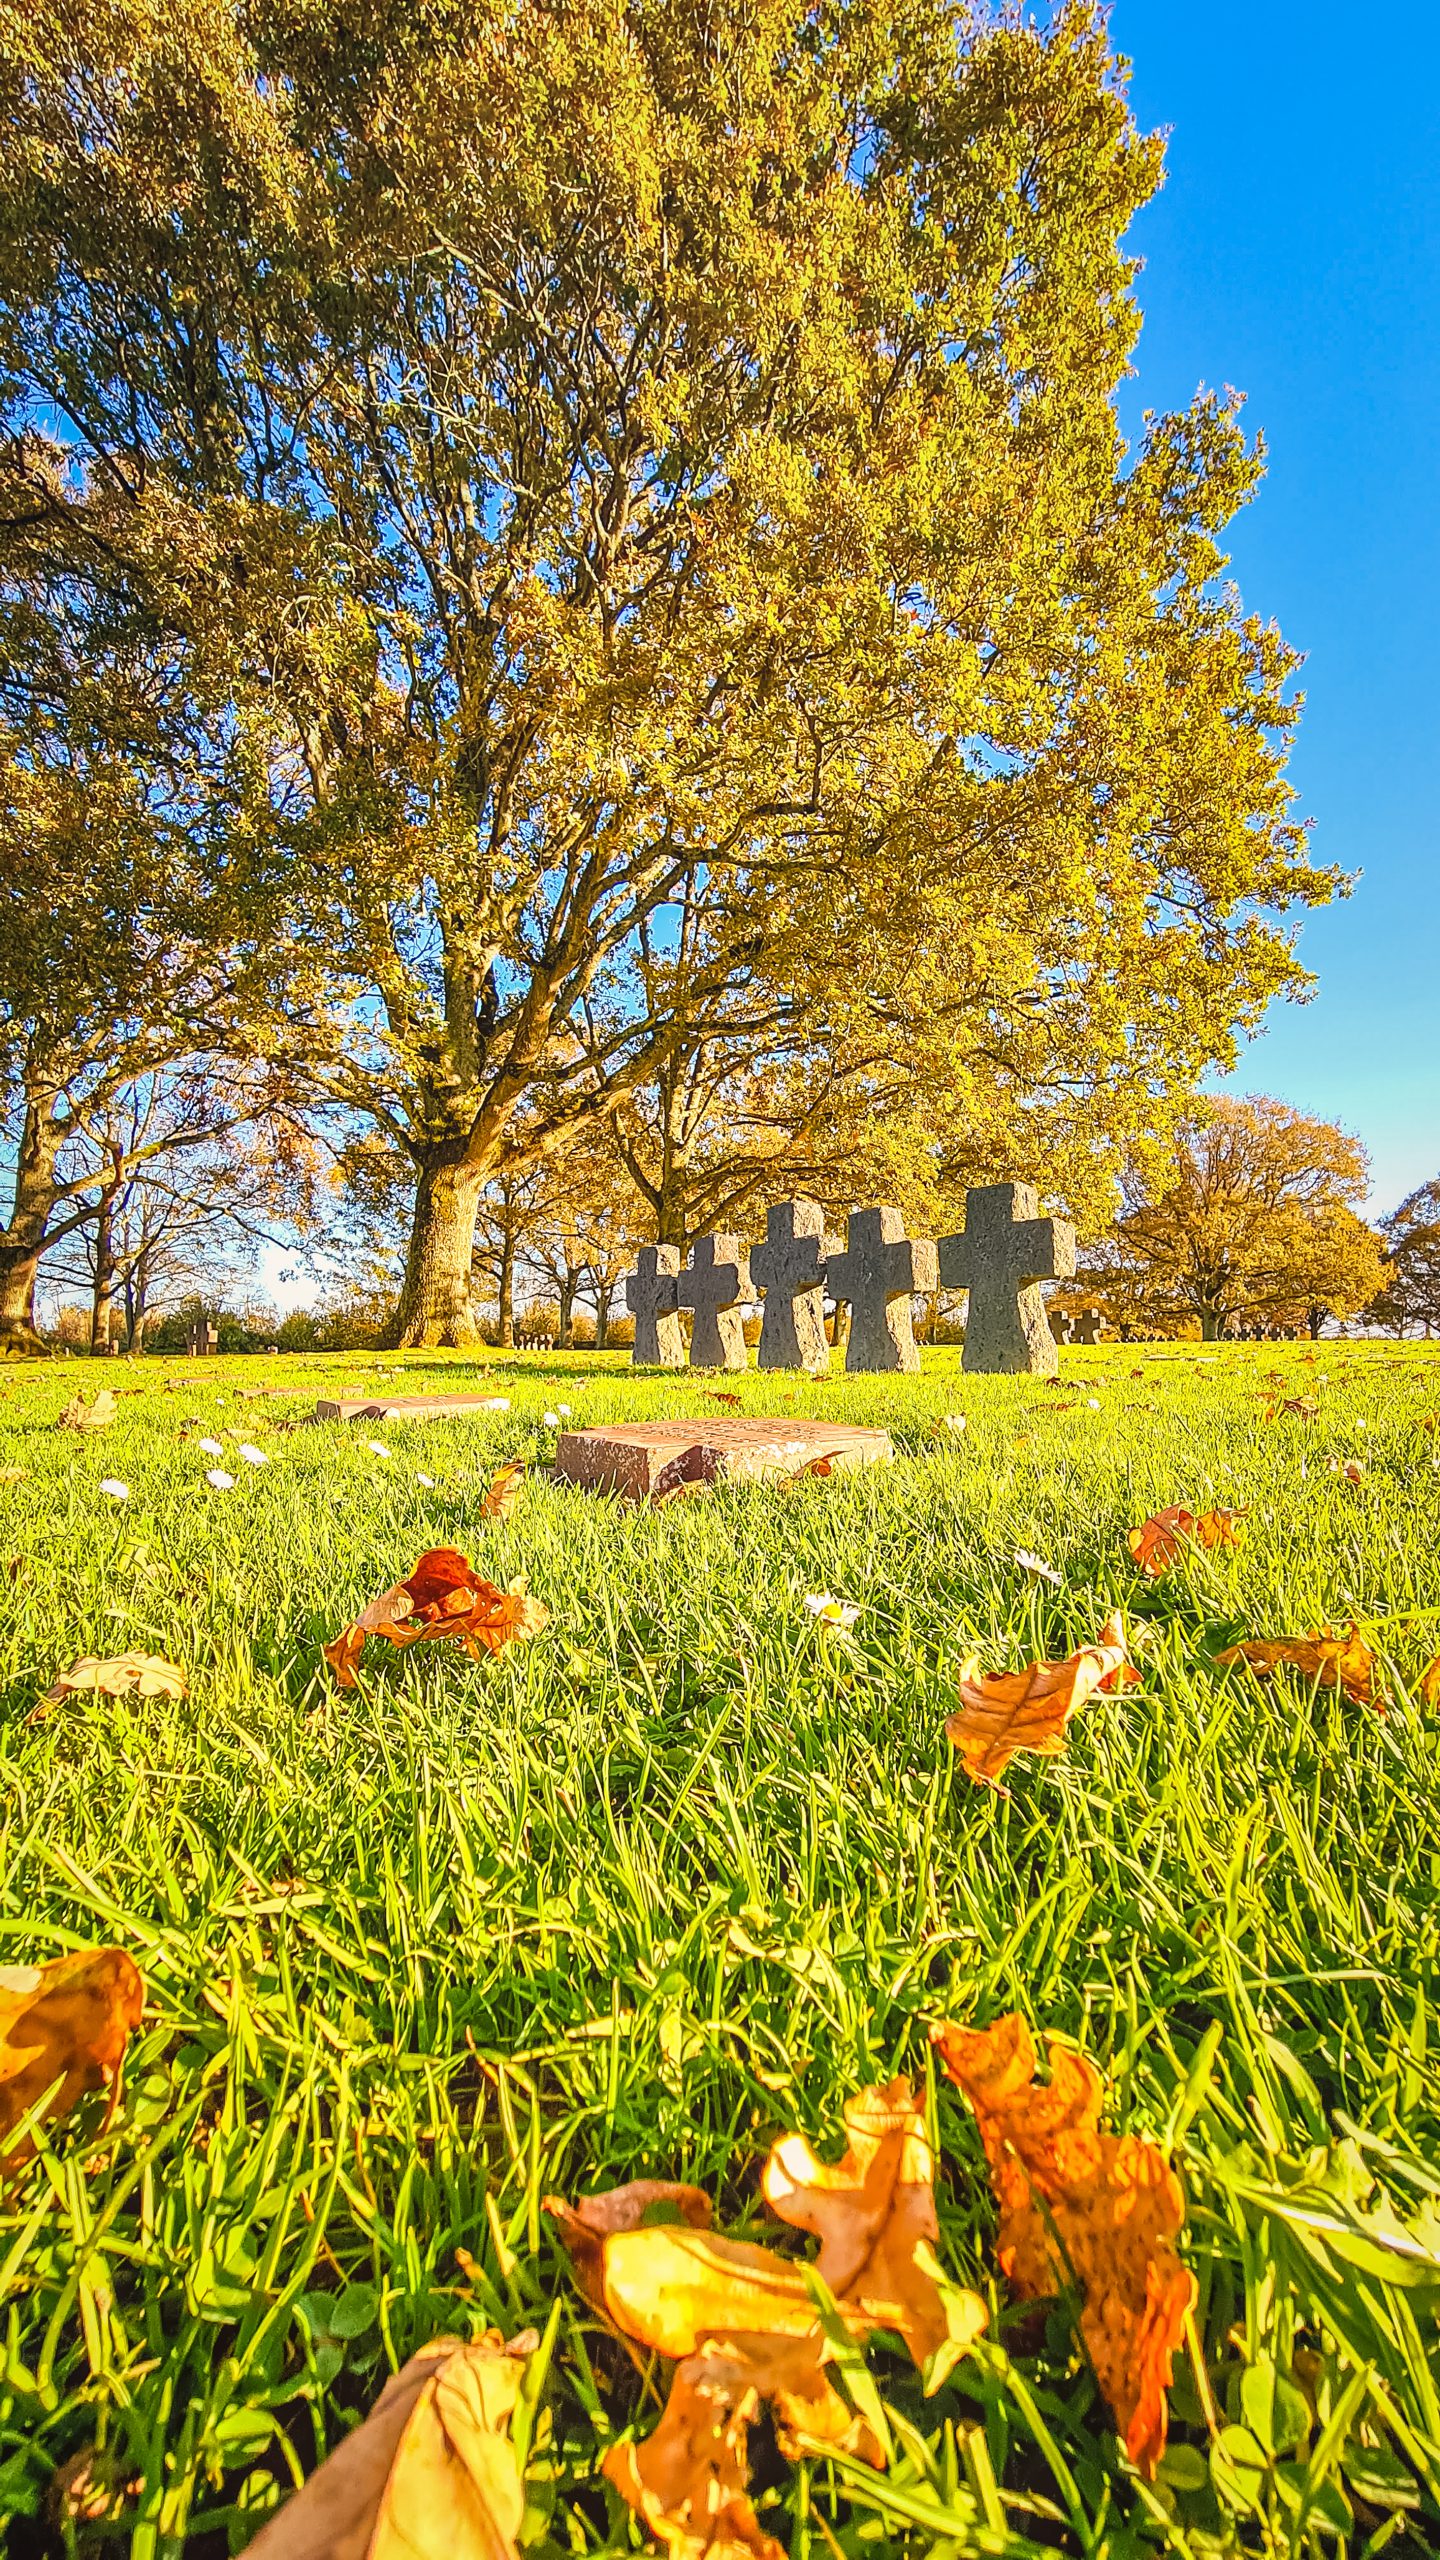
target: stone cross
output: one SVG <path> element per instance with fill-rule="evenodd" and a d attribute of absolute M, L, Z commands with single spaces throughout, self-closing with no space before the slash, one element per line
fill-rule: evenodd
<path fill-rule="evenodd" d="M 1053 1375 L 1059 1370 L 1056 1349 L 1038 1282 L 1044 1279 L 1072 1277 L 1076 1269 L 1075 1233 L 1068 1221 L 1039 1216 L 1037 1191 L 1026 1183 L 1008 1183 L 968 1189 L 964 1233 L 940 1241 L 939 1262 L 943 1286 L 969 1290 L 963 1366 L 969 1372 Z"/>
<path fill-rule="evenodd" d="M 1076 1316 L 1071 1327 L 1071 1341 L 1080 1346 L 1092 1347 L 1098 1345 L 1101 1337 L 1102 1317 L 1096 1309 L 1086 1309 Z"/>
<path fill-rule="evenodd" d="M 749 1255 L 752 1284 L 764 1293 L 763 1321 L 757 1361 L 761 1369 L 799 1369 L 822 1374 L 828 1369 L 829 1352 L 825 1334 L 823 1305 L 826 1276 L 823 1211 L 817 1203 L 800 1197 L 768 1208 L 766 1240 Z"/>
<path fill-rule="evenodd" d="M 216 1329 L 208 1318 L 199 1318 L 192 1325 L 188 1345 L 190 1357 L 214 1355 L 218 1347 L 218 1337 Z"/>
<path fill-rule="evenodd" d="M 678 1248 L 668 1245 L 645 1245 L 638 1252 L 638 1270 L 625 1279 L 625 1303 L 636 1321 L 632 1365 L 656 1365 L 671 1369 L 685 1366 L 685 1348 L 683 1330 L 678 1312 L 677 1281 L 681 1258 Z"/>
<path fill-rule="evenodd" d="M 846 1371 L 918 1371 L 920 1363 L 911 1325 L 911 1295 L 937 1287 L 937 1257 L 934 1242 L 905 1238 L 903 1216 L 897 1207 L 884 1206 L 849 1213 L 845 1252 L 828 1260 L 826 1279 L 832 1297 L 851 1304 L 851 1321 L 846 1356 Z"/>
<path fill-rule="evenodd" d="M 690 1263 L 678 1276 L 678 1303 L 693 1310 L 689 1365 L 706 1369 L 743 1370 L 748 1364 L 739 1301 L 751 1298 L 752 1288 L 747 1252 L 737 1236 L 726 1232 L 697 1237 L 692 1246 Z"/>

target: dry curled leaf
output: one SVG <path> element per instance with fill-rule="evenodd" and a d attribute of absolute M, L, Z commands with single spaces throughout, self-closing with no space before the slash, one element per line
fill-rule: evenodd
<path fill-rule="evenodd" d="M 1018 1674 L 981 1674 L 977 1655 L 967 1658 L 959 1673 L 960 1711 L 946 1720 L 945 1730 L 972 1780 L 1008 1793 L 999 1781 L 1014 1753 L 1024 1750 L 1052 1756 L 1064 1750 L 1068 1719 L 1095 1694 L 1133 1684 L 1141 1677 L 1129 1661 L 1123 1617 L 1117 1610 L 1104 1624 L 1097 1642 L 1060 1661 L 1037 1661 Z"/>
<path fill-rule="evenodd" d="M 1420 1676 L 1417 1686 L 1417 1695 L 1425 1706 L 1432 1709 L 1440 1708 L 1440 1656 L 1431 1662 Z"/>
<path fill-rule="evenodd" d="M 1275 1420 L 1278 1415 L 1288 1414 L 1303 1420 L 1313 1420 L 1319 1415 L 1320 1407 L 1318 1399 L 1306 1395 L 1281 1399 L 1266 1406 L 1263 1418 L 1267 1421 Z"/>
<path fill-rule="evenodd" d="M 710 1401 L 727 1410 L 739 1412 L 742 1408 L 742 1398 L 734 1392 L 709 1389 L 699 1390 L 701 1400 Z"/>
<path fill-rule="evenodd" d="M 1172 2247 L 1186 2216 L 1183 2188 L 1156 2145 L 1136 2136 L 1115 2136 L 1098 2130 L 1102 2080 L 1091 2063 L 1051 2043 L 1049 2086 L 1035 2085 L 1035 2046 L 1024 2020 L 1012 2013 L 981 2032 L 937 2023 L 930 2034 L 944 2068 L 974 2108 L 1000 2212 L 997 2252 L 1002 2271 L 1024 2299 L 1062 2292 L 1073 2277 L 1082 2297 L 1079 2328 L 1131 2460 L 1151 2478 L 1165 2447 L 1170 2365 L 1196 2297 L 1195 2281 Z"/>
<path fill-rule="evenodd" d="M 525 1460 L 514 1460 L 503 1466 L 494 1477 L 482 1501 L 481 1507 L 482 1517 L 491 1519 L 506 1518 L 517 1503 L 526 1470 Z"/>
<path fill-rule="evenodd" d="M 825 2342 L 817 2327 L 801 2338 L 743 2335 L 709 2343 L 678 2365 L 661 2422 L 644 2442 L 615 2444 L 604 2456 L 601 2470 L 654 2536 L 678 2560 L 785 2560 L 784 2548 L 763 2530 L 748 2493 L 748 2430 L 763 2400 L 772 2406 L 780 2450 L 793 2459 L 808 2453 L 846 2451 L 880 2466 L 884 2458 L 867 2424 L 840 2399 L 824 2369 Z"/>
<path fill-rule="evenodd" d="M 372 2410 L 248 2546 L 254 2560 L 461 2560 L 515 2560 L 525 2501 L 520 2468 L 508 2430 L 523 2375 L 523 2359 L 537 2344 L 533 2330 L 506 2345 L 497 2331 L 469 2344 L 443 2337 L 430 2342 L 389 2380 Z"/>
<path fill-rule="evenodd" d="M 118 1410 L 116 1393 L 107 1388 L 100 1388 L 90 1403 L 80 1393 L 75 1396 L 58 1417 L 56 1428 L 91 1431 L 102 1429 L 115 1420 Z"/>
<path fill-rule="evenodd" d="M 1181 1506 L 1175 1506 L 1149 1517 L 1141 1526 L 1128 1531 L 1128 1545 L 1138 1569 L 1151 1578 L 1158 1578 L 1170 1570 L 1190 1541 L 1207 1549 L 1238 1545 L 1243 1513 L 1215 1509 L 1196 1515 Z"/>
<path fill-rule="evenodd" d="M 111 1658 L 82 1657 L 60 1674 L 38 1703 L 32 1718 L 38 1718 L 46 1708 L 77 1694 L 91 1692 L 118 1697 L 134 1691 L 142 1697 L 165 1696 L 179 1701 L 187 1695 L 186 1674 L 162 1658 L 134 1652 Z"/>
<path fill-rule="evenodd" d="M 507 1643 L 532 1637 L 547 1624 L 549 1612 L 518 1583 L 505 1591 L 476 1574 L 466 1558 L 456 1550 L 434 1549 L 423 1554 L 411 1576 L 379 1595 L 322 1650 L 341 1687 L 354 1687 L 356 1668 L 368 1636 L 376 1635 L 397 1646 L 453 1635 L 459 1638 L 473 1660 L 485 1653 L 498 1654 Z"/>
<path fill-rule="evenodd" d="M 143 1978 L 127 1950 L 112 1947 L 75 1952 L 36 1966 L 0 1967 L 0 2168 L 11 2171 L 33 2156 L 31 2141 L 10 2149 L 6 2141 L 16 2123 L 58 2082 L 43 2115 L 48 2124 L 67 2114 L 83 2095 L 103 2087 L 115 2093 L 129 2031 L 140 2022 L 144 1998 Z"/>
<path fill-rule="evenodd" d="M 1243 1640 L 1214 1657 L 1223 1668 L 1241 1662 L 1263 1675 L 1277 1668 L 1294 1668 L 1323 1688 L 1338 1688 L 1354 1703 L 1371 1705 L 1382 1711 L 1388 1702 L 1373 1652 L 1360 1637 L 1358 1627 L 1354 1625 L 1341 1637 L 1328 1628 L 1305 1638 L 1272 1640 Z"/>

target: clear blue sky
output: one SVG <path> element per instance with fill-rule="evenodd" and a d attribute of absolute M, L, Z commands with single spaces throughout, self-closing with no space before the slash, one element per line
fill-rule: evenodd
<path fill-rule="evenodd" d="M 1266 1091 L 1351 1127 L 1371 1149 L 1376 1210 L 1440 1171 L 1440 495 L 1440 13 L 1430 6 L 1357 14 L 1328 0 L 1114 0 L 1112 39 L 1132 63 L 1131 102 L 1146 129 L 1169 128 L 1166 184 L 1131 236 L 1145 263 L 1137 290 L 1146 318 L 1124 414 L 1185 403 L 1199 384 L 1237 386 L 1270 449 L 1267 481 L 1233 529 L 1232 562 L 1244 598 L 1304 651 L 1306 708 L 1292 765 L 1317 858 L 1362 874 L 1351 897 L 1304 923 L 1300 952 L 1320 983 L 1309 1005 L 1276 1007 L 1239 1065 L 1238 1089 Z"/>

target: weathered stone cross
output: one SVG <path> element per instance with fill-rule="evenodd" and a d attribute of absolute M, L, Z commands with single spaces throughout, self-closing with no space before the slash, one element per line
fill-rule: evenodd
<path fill-rule="evenodd" d="M 1027 1183 L 1008 1183 L 968 1189 L 964 1233 L 940 1240 L 939 1265 L 942 1285 L 969 1291 L 963 1366 L 969 1372 L 1054 1375 L 1058 1368 L 1057 1353 L 1038 1281 L 1073 1276 L 1076 1266 L 1075 1231 L 1068 1221 L 1040 1216 L 1037 1192 Z"/>
<path fill-rule="evenodd" d="M 752 1295 L 747 1253 L 739 1238 L 726 1232 L 697 1237 L 692 1246 L 690 1263 L 678 1276 L 678 1302 L 694 1311 L 690 1349 L 690 1366 L 709 1369 L 742 1370 L 748 1365 L 739 1301 Z"/>
<path fill-rule="evenodd" d="M 826 1372 L 829 1357 L 823 1308 L 826 1267 L 823 1248 L 824 1214 L 818 1203 L 799 1197 L 768 1208 L 766 1240 L 749 1255 L 752 1284 L 764 1293 L 763 1321 L 757 1361 L 761 1369 L 804 1369 L 812 1373 Z"/>
<path fill-rule="evenodd" d="M 851 1323 L 846 1355 L 846 1371 L 917 1371 L 920 1364 L 912 1328 L 910 1300 L 914 1293 L 934 1290 L 938 1280 L 936 1247 L 932 1241 L 906 1239 L 901 1211 L 892 1205 L 849 1213 L 846 1251 L 827 1262 L 827 1285 L 834 1299 L 851 1304 Z"/>
<path fill-rule="evenodd" d="M 684 1335 L 678 1312 L 677 1281 L 681 1257 L 678 1248 L 668 1245 L 645 1245 L 638 1250 L 638 1270 L 625 1279 L 625 1303 L 636 1321 L 632 1365 L 657 1365 L 668 1369 L 685 1366 Z"/>

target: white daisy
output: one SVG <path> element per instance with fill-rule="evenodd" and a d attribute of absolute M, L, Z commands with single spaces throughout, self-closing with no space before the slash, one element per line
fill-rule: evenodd
<path fill-rule="evenodd" d="M 567 1404 L 560 1404 L 557 1409 L 559 1417 L 565 1419 L 571 1418 L 572 1408 Z"/>
<path fill-rule="evenodd" d="M 222 1443 L 210 1437 L 201 1437 L 196 1444 L 200 1451 L 218 1458 L 224 1454 Z"/>
<path fill-rule="evenodd" d="M 263 1466 L 269 1463 L 267 1454 L 252 1444 L 242 1443 L 237 1446 L 237 1455 L 252 1466 Z"/>
<path fill-rule="evenodd" d="M 105 1478 L 100 1481 L 99 1491 L 122 1503 L 129 1499 L 130 1489 L 123 1481 L 113 1478 Z"/>
<path fill-rule="evenodd" d="M 1057 1586 L 1063 1583 L 1063 1575 L 1042 1557 L 1025 1550 L 1015 1550 L 1014 1562 L 1022 1569 Z"/>
<path fill-rule="evenodd" d="M 826 1593 L 805 1595 L 803 1605 L 819 1624 L 846 1632 L 852 1628 L 861 1613 L 860 1605 Z"/>
<path fill-rule="evenodd" d="M 547 1411 L 543 1416 L 543 1425 L 548 1428 L 558 1428 L 559 1416 L 555 1412 Z"/>
<path fill-rule="evenodd" d="M 422 1487 L 434 1490 L 435 1480 L 427 1474 L 417 1471 L 416 1481 Z"/>
<path fill-rule="evenodd" d="M 388 1447 L 377 1440 L 369 1440 L 364 1444 L 371 1452 L 381 1458 L 388 1459 L 391 1453 Z"/>
<path fill-rule="evenodd" d="M 205 1481 L 215 1490 L 231 1490 L 235 1483 L 234 1477 L 222 1469 L 217 1467 L 206 1470 Z"/>

